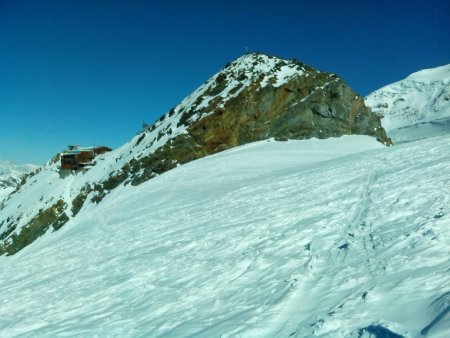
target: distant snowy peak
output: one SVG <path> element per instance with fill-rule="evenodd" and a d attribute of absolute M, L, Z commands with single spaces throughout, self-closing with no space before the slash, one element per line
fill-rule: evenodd
<path fill-rule="evenodd" d="M 16 165 L 8 161 L 0 160 L 0 189 L 5 188 L 13 187 L 17 185 L 23 175 L 28 173 L 38 168 L 39 167 L 31 164 Z"/>
<path fill-rule="evenodd" d="M 20 165 L 16 165 L 8 161 L 0 160 L 0 204 L 9 194 L 15 190 L 20 183 L 23 176 L 34 170 L 38 168 L 37 166 L 30 164 Z"/>
<path fill-rule="evenodd" d="M 368 95 L 365 101 L 366 105 L 372 108 L 375 113 L 382 117 L 382 125 L 388 131 L 406 127 L 421 123 L 450 118 L 450 64 L 443 66 L 419 71 L 412 74 L 405 79 L 386 86 Z"/>

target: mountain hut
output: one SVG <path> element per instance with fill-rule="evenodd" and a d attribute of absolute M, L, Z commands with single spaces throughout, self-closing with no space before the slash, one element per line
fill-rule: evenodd
<path fill-rule="evenodd" d="M 97 156 L 103 154 L 112 150 L 111 148 L 105 146 L 93 147 L 89 147 L 69 146 L 67 150 L 61 153 L 61 170 L 79 170 L 95 165 L 94 158 Z"/>

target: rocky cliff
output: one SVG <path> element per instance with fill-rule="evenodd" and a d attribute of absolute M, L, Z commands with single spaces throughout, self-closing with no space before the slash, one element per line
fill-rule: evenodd
<path fill-rule="evenodd" d="M 19 189 L 0 205 L 0 241 L 0 253 L 12 254 L 29 244 L 50 229 L 57 230 L 81 212 L 84 207 L 98 203 L 112 190 L 122 184 L 138 185 L 161 173 L 193 160 L 250 142 L 271 138 L 276 140 L 322 138 L 353 134 L 371 135 L 387 146 L 391 143 L 380 123 L 379 117 L 366 107 L 363 100 L 335 74 L 321 72 L 295 60 L 284 60 L 263 54 L 254 53 L 245 55 L 229 64 L 151 126 L 147 127 L 127 144 L 112 152 L 98 157 L 96 165 L 86 173 L 62 179 L 58 174 L 58 160 L 48 162 L 43 169 L 31 178 L 23 182 Z"/>

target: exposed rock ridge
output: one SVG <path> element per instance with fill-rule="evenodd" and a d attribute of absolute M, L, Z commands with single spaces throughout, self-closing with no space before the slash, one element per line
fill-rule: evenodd
<path fill-rule="evenodd" d="M 159 129 L 158 137 L 153 136 L 153 142 L 165 134 L 171 135 L 170 139 L 154 153 L 146 157 L 130 163 L 133 174 L 132 184 L 137 184 L 148 179 L 154 174 L 158 174 L 175 166 L 200 157 L 247 143 L 273 137 L 278 140 L 334 137 L 349 134 L 364 134 L 373 136 L 386 145 L 392 144 L 381 126 L 379 118 L 365 106 L 363 98 L 357 95 L 336 75 L 318 71 L 295 60 L 284 60 L 263 54 L 253 53 L 244 56 L 229 64 L 220 72 L 208 80 L 190 96 L 184 100 L 147 131 L 152 132 Z M 142 139 L 147 136 L 143 134 Z"/>

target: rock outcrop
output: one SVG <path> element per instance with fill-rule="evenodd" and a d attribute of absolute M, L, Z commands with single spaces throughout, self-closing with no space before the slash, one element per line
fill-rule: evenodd
<path fill-rule="evenodd" d="M 138 184 L 155 175 L 191 160 L 247 143 L 270 138 L 278 140 L 334 137 L 351 134 L 361 134 L 373 136 L 386 145 L 392 144 L 380 123 L 379 117 L 366 107 L 363 98 L 359 96 L 335 74 L 321 72 L 295 60 L 284 60 L 263 54 L 253 53 L 244 56 L 229 64 L 222 70 L 145 132 L 153 132 L 175 114 L 179 117 L 166 125 L 160 132 L 171 134 L 170 141 L 148 156 L 132 163 L 124 169 L 133 173 L 132 184 Z M 184 131 L 178 135 L 174 135 L 180 127 Z"/>

